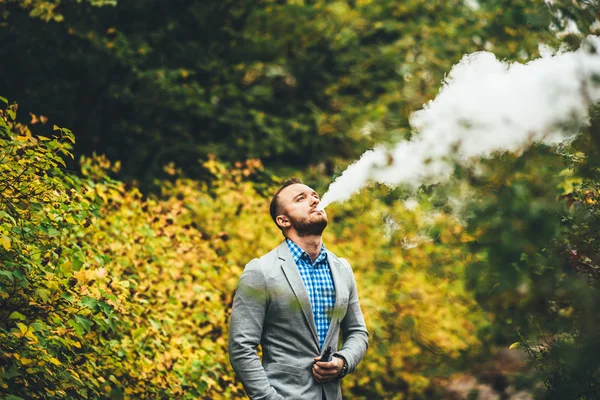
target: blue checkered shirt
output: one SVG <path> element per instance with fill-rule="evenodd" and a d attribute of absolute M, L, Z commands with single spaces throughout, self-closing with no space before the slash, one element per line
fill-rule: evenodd
<path fill-rule="evenodd" d="M 310 256 L 290 239 L 286 239 L 287 245 L 298 268 L 305 287 L 307 289 L 316 325 L 319 342 L 319 346 L 322 347 L 328 331 L 335 303 L 335 289 L 325 247 L 323 244 L 320 253 L 313 264 Z"/>

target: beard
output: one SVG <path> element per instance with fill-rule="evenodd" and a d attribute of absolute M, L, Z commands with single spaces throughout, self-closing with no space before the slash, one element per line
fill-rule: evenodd
<path fill-rule="evenodd" d="M 300 237 L 318 235 L 316 236 L 320 236 L 329 223 L 327 217 L 324 213 L 322 214 L 312 214 L 307 218 L 295 218 L 289 215 L 288 217 L 292 226 L 296 231 Z"/>

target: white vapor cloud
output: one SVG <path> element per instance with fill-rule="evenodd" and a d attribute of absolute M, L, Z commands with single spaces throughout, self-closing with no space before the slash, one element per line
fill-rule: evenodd
<path fill-rule="evenodd" d="M 543 57 L 525 64 L 500 61 L 490 52 L 479 52 L 467 55 L 453 67 L 443 82 L 437 97 L 412 114 L 410 120 L 414 133 L 412 140 L 401 142 L 391 149 L 380 146 L 366 152 L 331 184 L 320 205 L 322 209 L 333 202 L 342 202 L 373 180 L 390 186 L 405 185 L 416 188 L 422 184 L 443 182 L 451 177 L 454 162 L 469 164 L 498 152 L 521 152 L 537 142 L 553 145 L 572 139 L 576 133 L 565 131 L 561 124 L 574 120 L 582 124 L 587 122 L 589 104 L 600 101 L 600 89 L 593 79 L 600 76 L 600 38 L 590 35 L 579 50 L 572 52 L 560 51 L 555 54 L 546 50 Z"/>

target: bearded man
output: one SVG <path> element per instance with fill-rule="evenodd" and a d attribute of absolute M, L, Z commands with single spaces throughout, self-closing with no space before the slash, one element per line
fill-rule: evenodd
<path fill-rule="evenodd" d="M 250 398 L 254 400 L 311 400 L 320 399 L 335 400 L 342 399 L 340 380 L 354 371 L 368 347 L 368 333 L 361 310 L 354 276 L 349 263 L 326 249 L 322 241 L 322 233 L 328 223 L 326 212 L 317 208 L 320 201 L 317 193 L 298 179 L 292 178 L 283 184 L 271 200 L 270 215 L 285 237 L 279 246 L 265 255 L 248 263 L 241 275 L 231 311 L 229 342 L 230 362 Z M 320 360 L 328 347 L 333 350 L 332 357 L 325 354 L 326 362 Z M 258 345 L 262 347 L 262 360 L 257 356 Z M 339 348 L 340 332 L 344 344 Z"/>

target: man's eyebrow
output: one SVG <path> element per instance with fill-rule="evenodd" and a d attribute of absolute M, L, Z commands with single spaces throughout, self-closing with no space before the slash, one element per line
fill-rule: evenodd
<path fill-rule="evenodd" d="M 303 192 L 299 193 L 292 198 L 295 199 L 300 196 L 303 195 L 304 195 L 308 192 L 306 191 L 301 191 Z M 312 194 L 316 194 L 318 197 L 318 193 L 316 191 L 312 190 L 309 192 Z"/>

